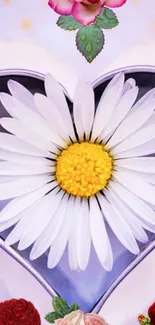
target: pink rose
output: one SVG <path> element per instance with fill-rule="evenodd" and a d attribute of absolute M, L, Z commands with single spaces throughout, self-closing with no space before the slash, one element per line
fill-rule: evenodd
<path fill-rule="evenodd" d="M 84 313 L 82 311 L 78 310 L 79 311 L 74 311 L 69 314 L 65 316 L 63 317 L 65 318 L 55 320 L 55 324 L 58 325 L 84 325 Z"/>
<path fill-rule="evenodd" d="M 106 321 L 100 316 L 94 313 L 89 313 L 84 316 L 84 321 L 85 325 L 107 325 Z"/>
<path fill-rule="evenodd" d="M 104 319 L 96 314 L 92 313 L 89 313 L 85 315 L 84 314 L 82 311 L 78 310 L 78 311 L 71 312 L 71 313 L 65 316 L 65 317 L 61 319 L 55 320 L 55 324 L 58 325 L 107 325 L 107 324 Z"/>
<path fill-rule="evenodd" d="M 128 0 L 49 0 L 49 6 L 57 13 L 61 15 L 70 15 L 72 14 L 75 20 L 79 22 L 84 26 L 94 22 L 96 18 L 100 13 L 102 9 L 103 6 L 112 7 L 119 7 L 123 5 Z"/>

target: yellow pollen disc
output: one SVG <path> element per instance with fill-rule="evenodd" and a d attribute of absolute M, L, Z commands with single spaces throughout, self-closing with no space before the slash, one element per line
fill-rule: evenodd
<path fill-rule="evenodd" d="M 67 149 L 63 150 L 61 154 L 57 157 L 56 176 L 58 182 L 61 188 L 65 190 L 66 192 L 75 196 L 85 197 L 89 197 L 95 194 L 101 190 L 105 188 L 109 179 L 111 178 L 113 161 L 111 156 L 109 154 L 104 148 L 103 145 L 95 144 L 87 142 L 77 143 L 70 145 Z"/>

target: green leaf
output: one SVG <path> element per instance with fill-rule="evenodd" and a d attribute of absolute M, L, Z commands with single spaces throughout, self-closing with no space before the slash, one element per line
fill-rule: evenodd
<path fill-rule="evenodd" d="M 115 27 L 119 24 L 119 22 L 116 15 L 111 9 L 107 8 L 103 8 L 101 14 L 98 16 L 97 17 L 94 23 L 97 27 L 105 29 L 111 29 Z"/>
<path fill-rule="evenodd" d="M 53 303 L 53 307 L 56 312 L 62 315 L 60 316 L 63 317 L 67 314 L 69 313 L 69 307 L 65 300 L 60 297 L 54 297 L 52 303 Z"/>
<path fill-rule="evenodd" d="M 61 28 L 65 30 L 67 30 L 72 31 L 80 28 L 81 26 L 81 24 L 75 20 L 72 16 L 73 15 L 68 15 L 70 16 L 61 16 L 58 18 L 57 25 Z"/>
<path fill-rule="evenodd" d="M 77 304 L 73 304 L 73 306 L 72 304 L 69 311 L 71 314 L 72 311 L 76 311 L 80 309 L 78 305 Z"/>
<path fill-rule="evenodd" d="M 45 320 L 46 320 L 50 323 L 54 323 L 55 320 L 63 317 L 58 313 L 56 312 L 51 312 L 49 313 L 45 316 Z"/>
<path fill-rule="evenodd" d="M 95 26 L 92 24 L 89 25 L 81 27 L 77 33 L 76 38 L 76 45 L 78 49 L 86 59 L 90 64 L 94 59 L 101 51 L 103 49 L 104 41 L 104 35 L 101 29 L 96 26 Z"/>

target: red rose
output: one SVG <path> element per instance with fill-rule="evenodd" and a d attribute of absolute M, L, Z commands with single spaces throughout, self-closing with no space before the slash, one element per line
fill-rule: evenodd
<path fill-rule="evenodd" d="M 32 303 L 23 299 L 13 299 L 0 303 L 0 325 L 41 325 L 41 321 L 40 316 L 38 312 L 35 308 Z"/>
<path fill-rule="evenodd" d="M 150 323 L 151 325 L 155 325 L 155 303 L 154 303 L 149 307 L 148 312 L 148 314 L 150 318 Z"/>

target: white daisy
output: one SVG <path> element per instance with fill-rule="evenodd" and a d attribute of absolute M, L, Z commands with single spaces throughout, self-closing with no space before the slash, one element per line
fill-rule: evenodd
<path fill-rule="evenodd" d="M 111 270 L 113 262 L 112 250 L 106 228 L 105 220 L 109 225 L 122 244 L 135 255 L 139 252 L 137 241 L 146 242 L 148 238 L 144 229 L 155 232 L 155 158 L 148 155 L 155 153 L 155 89 L 149 92 L 135 104 L 138 93 L 138 88 L 132 78 L 124 82 L 124 74 L 119 74 L 110 82 L 105 90 L 95 112 L 94 92 L 90 85 L 79 83 L 76 90 L 73 107 L 73 121 L 65 97 L 59 84 L 48 74 L 45 79 L 45 88 L 47 96 L 39 94 L 32 95 L 22 86 L 14 81 L 9 81 L 8 85 L 11 95 L 0 93 L 1 102 L 12 118 L 1 118 L 1 125 L 12 134 L 0 133 L 0 200 L 12 199 L 0 213 L 0 232 L 16 224 L 6 240 L 9 245 L 19 242 L 18 249 L 22 250 L 33 244 L 30 256 L 31 260 L 38 258 L 49 248 L 48 261 L 48 267 L 53 268 L 58 264 L 67 245 L 68 249 L 69 262 L 71 269 L 85 270 L 88 264 L 92 242 L 101 265 L 107 270 Z"/>

